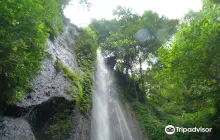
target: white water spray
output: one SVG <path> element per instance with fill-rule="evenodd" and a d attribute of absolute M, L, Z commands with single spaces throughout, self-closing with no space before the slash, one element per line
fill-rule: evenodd
<path fill-rule="evenodd" d="M 104 59 L 101 55 L 101 53 L 98 49 L 97 60 L 95 78 L 95 84 L 93 93 L 92 112 L 92 136 L 92 140 L 109 140 L 110 135 L 109 128 L 109 124 L 108 103 L 107 103 L 109 99 L 108 100 L 108 96 L 107 83 L 109 74 L 107 68 L 106 68 L 104 63 Z"/>
<path fill-rule="evenodd" d="M 92 101 L 93 99 L 92 106 L 92 124 L 91 128 L 92 132 L 91 136 L 91 140 L 133 140 L 125 117 L 118 101 L 116 91 L 113 85 L 112 84 L 112 80 L 114 79 L 105 64 L 105 62 L 100 50 L 98 50 L 97 57 L 96 71 L 95 75 L 94 84 L 93 94 Z"/>

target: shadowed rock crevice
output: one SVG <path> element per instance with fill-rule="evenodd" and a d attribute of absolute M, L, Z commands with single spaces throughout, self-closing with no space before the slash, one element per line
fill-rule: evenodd
<path fill-rule="evenodd" d="M 37 139 L 46 140 L 50 139 L 53 140 L 58 140 L 63 138 L 67 133 L 69 128 L 71 115 L 72 115 L 75 105 L 76 104 L 72 101 L 68 101 L 64 98 L 60 98 L 56 97 L 47 102 L 38 106 L 34 107 L 29 115 L 28 120 L 30 123 L 33 129 L 33 131 Z"/>
<path fill-rule="evenodd" d="M 114 56 L 109 57 L 105 58 L 105 62 L 107 66 L 110 70 L 113 70 L 115 66 L 116 62 L 116 57 Z"/>
<path fill-rule="evenodd" d="M 66 135 L 68 131 L 72 114 L 75 107 L 75 102 L 73 101 L 69 101 L 62 97 L 54 97 L 47 101 L 40 104 L 36 106 L 32 106 L 27 108 L 23 108 L 15 105 L 11 105 L 7 107 L 5 113 L 4 111 L 4 116 L 6 116 L 15 118 L 23 118 L 27 120 L 31 126 L 33 132 L 36 138 L 39 139 L 43 140 L 54 139 L 52 140 L 60 139 Z M 54 131 L 58 131 L 55 134 Z"/>

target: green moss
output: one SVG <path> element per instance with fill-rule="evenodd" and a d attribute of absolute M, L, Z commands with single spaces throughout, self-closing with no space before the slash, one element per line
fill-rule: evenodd
<path fill-rule="evenodd" d="M 70 70 L 66 65 L 63 69 L 64 71 L 64 77 L 67 78 L 71 79 L 71 80 L 75 87 L 76 85 L 77 89 L 77 95 L 81 97 L 83 93 L 82 88 L 82 80 L 83 80 L 81 76 L 82 75 L 79 75 Z"/>
<path fill-rule="evenodd" d="M 57 72 L 60 72 L 62 69 L 64 73 L 64 77 L 70 79 L 72 83 L 69 87 L 65 89 L 68 94 L 73 98 L 73 100 L 80 104 L 80 112 L 85 113 L 89 111 L 91 106 L 91 102 L 92 84 L 92 73 L 94 66 L 94 62 L 96 59 L 96 51 L 97 47 L 96 38 L 93 33 L 94 32 L 90 29 L 88 28 L 83 30 L 81 34 L 77 37 L 75 45 L 73 47 L 73 51 L 74 49 L 76 55 L 77 61 L 80 67 L 84 72 L 84 74 L 82 75 L 77 74 L 72 71 L 69 67 L 65 66 L 63 66 L 61 62 L 57 60 L 55 63 L 55 68 Z"/>
<path fill-rule="evenodd" d="M 67 78 L 71 79 L 72 81 L 72 83 L 73 81 L 75 85 L 76 83 L 81 81 L 81 76 L 75 73 L 71 70 L 70 70 L 68 66 L 64 66 L 66 67 L 63 67 L 64 73 L 64 77 Z"/>
<path fill-rule="evenodd" d="M 54 124 L 48 125 L 45 126 L 46 130 L 45 128 L 44 132 L 47 137 L 52 139 L 53 140 L 60 140 L 63 136 L 64 134 L 65 136 L 65 132 L 66 134 L 68 130 L 71 122 L 71 119 L 69 118 L 64 119 L 66 120 L 56 120 L 55 119 Z"/>
<path fill-rule="evenodd" d="M 70 105 L 71 106 L 62 104 L 60 105 L 58 105 L 55 114 L 52 115 L 50 119 L 46 122 L 43 128 L 42 133 L 40 133 L 39 139 L 46 140 L 58 140 L 63 139 L 68 132 L 69 129 L 71 124 L 71 116 L 73 107 L 74 106 Z"/>
<path fill-rule="evenodd" d="M 80 104 L 80 111 L 83 113 L 85 113 L 89 111 L 90 110 L 91 102 L 91 96 L 92 82 L 91 75 L 90 75 L 87 73 L 83 75 L 78 75 L 70 70 L 68 67 L 63 67 L 64 73 L 64 77 L 71 79 L 72 85 L 67 88 L 66 91 L 69 95 L 71 95 L 74 101 L 76 101 L 76 103 Z"/>
<path fill-rule="evenodd" d="M 80 89 L 80 93 L 81 91 L 83 93 L 80 100 L 80 109 L 82 113 L 85 113 L 89 111 L 91 107 L 92 86 L 92 76 L 94 67 L 94 63 L 96 59 L 96 51 L 98 46 L 97 42 L 97 38 L 94 32 L 89 28 L 85 28 L 81 31 L 83 32 L 77 37 L 76 42 L 73 46 L 73 49 L 76 55 L 77 61 L 80 67 L 84 72 L 84 73 L 81 77 L 81 82 L 77 84 Z"/>
<path fill-rule="evenodd" d="M 33 91 L 33 85 L 29 85 L 26 90 L 26 93 L 29 93 Z"/>
<path fill-rule="evenodd" d="M 79 90 L 75 87 L 77 86 L 69 86 L 69 87 L 65 89 L 68 94 L 71 95 L 71 96 L 76 103 L 77 105 L 80 101 L 80 95 L 79 97 L 77 90 Z"/>
<path fill-rule="evenodd" d="M 63 69 L 63 65 L 61 61 L 57 59 L 55 63 L 55 68 L 57 73 L 58 73 Z"/>
<path fill-rule="evenodd" d="M 76 86 L 69 86 L 69 87 L 65 89 L 67 93 L 73 97 L 77 95 L 77 93 L 75 87 Z"/>
<path fill-rule="evenodd" d="M 72 83 L 69 87 L 65 89 L 68 94 L 71 95 L 72 98 L 78 103 L 82 97 L 83 93 L 83 89 L 82 85 L 83 81 L 82 76 L 73 72 L 68 66 L 63 66 L 62 61 L 61 63 L 58 59 L 55 63 L 55 68 L 57 72 L 60 72 L 62 69 L 64 73 L 64 77 L 70 79 Z"/>
<path fill-rule="evenodd" d="M 68 134 L 70 129 L 72 116 L 74 111 L 72 110 L 75 108 L 75 104 L 74 102 L 62 101 L 53 106 L 51 106 L 51 108 L 48 115 L 42 116 L 44 118 L 36 125 L 38 125 L 42 128 L 36 132 L 36 139 L 41 140 L 57 140 L 66 139 L 66 137 Z M 50 113 L 50 117 L 49 115 Z"/>
<path fill-rule="evenodd" d="M 80 111 L 83 113 L 89 112 L 91 107 L 91 96 L 89 95 L 85 95 L 84 93 L 82 100 L 81 98 L 80 107 Z"/>
<path fill-rule="evenodd" d="M 46 50 L 44 54 L 45 58 L 52 58 L 52 54 L 47 51 Z"/>

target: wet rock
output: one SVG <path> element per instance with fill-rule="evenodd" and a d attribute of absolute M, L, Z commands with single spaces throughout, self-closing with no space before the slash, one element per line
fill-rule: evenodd
<path fill-rule="evenodd" d="M 143 135 L 141 133 L 139 122 L 137 120 L 136 114 L 133 109 L 132 106 L 126 103 L 125 102 L 124 108 L 125 106 L 125 113 L 126 113 L 125 115 L 127 119 L 129 128 L 130 128 L 131 132 L 131 134 L 135 140 L 148 140 L 148 138 L 147 137 L 143 137 Z"/>
<path fill-rule="evenodd" d="M 21 118 L 15 118 L 17 119 L 11 118 L 3 117 L 5 118 L 0 118 L 0 139 L 3 140 L 35 140 L 34 134 L 32 132 L 30 125 L 29 126 L 28 122 Z"/>
<path fill-rule="evenodd" d="M 26 108 L 30 106 L 35 106 L 40 104 L 54 97 L 62 97 L 68 99 L 66 100 L 70 100 L 72 99 L 69 95 L 65 93 L 65 90 L 70 84 L 63 76 L 61 73 L 57 74 L 54 68 L 52 60 L 46 59 L 43 63 L 42 70 L 41 74 L 36 77 L 32 82 L 33 87 L 33 91 L 30 93 L 26 94 L 22 100 L 16 104 L 17 106 Z"/>
<path fill-rule="evenodd" d="M 76 108 L 74 111 L 74 112 L 71 118 L 71 123 L 70 127 L 69 132 L 65 140 L 90 140 L 91 138 L 91 113 L 82 115 L 79 110 L 79 108 Z"/>
<path fill-rule="evenodd" d="M 115 66 L 116 62 L 116 57 L 114 56 L 109 57 L 105 58 L 106 64 L 109 68 L 111 70 L 113 70 Z"/>
<path fill-rule="evenodd" d="M 89 140 L 90 126 L 90 117 L 88 116 L 86 117 L 80 113 L 78 106 L 75 106 L 75 103 L 70 95 L 65 92 L 67 88 L 72 85 L 69 79 L 65 78 L 63 71 L 57 71 L 55 67 L 56 67 L 56 61 L 59 60 L 64 66 L 68 66 L 74 73 L 81 74 L 83 73 L 78 66 L 72 47 L 75 42 L 75 38 L 78 34 L 78 28 L 73 25 L 68 25 L 64 30 L 59 37 L 52 40 L 47 40 L 48 48 L 48 53 L 47 57 L 42 61 L 42 65 L 40 74 L 30 81 L 33 88 L 26 94 L 22 100 L 17 103 L 13 105 L 9 105 L 6 109 L 3 115 L 8 117 L 12 117 L 17 119 L 4 119 L 5 121 L 0 122 L 0 140 L 32 140 L 31 134 L 35 136 L 38 140 L 72 140 L 76 139 L 85 140 Z M 11 137 L 17 135 L 25 129 L 28 131 L 16 139 L 14 139 Z M 21 119 L 21 126 L 19 126 L 19 122 Z M 27 138 L 24 136 L 28 135 Z M 30 128 L 31 125 L 32 131 Z"/>
<path fill-rule="evenodd" d="M 61 61 L 64 66 L 67 66 L 76 73 L 81 74 L 82 72 L 78 66 L 72 47 L 75 42 L 75 39 L 78 34 L 78 28 L 73 25 L 69 24 L 58 38 L 53 41 L 48 40 L 47 42 L 48 46 L 48 52 L 50 56 L 42 61 L 41 73 L 34 78 L 30 82 L 33 87 L 33 90 L 29 93 L 27 93 L 21 101 L 16 104 L 17 106 L 25 108 L 38 105 L 54 97 L 62 97 L 66 99 L 67 100 L 72 100 L 72 97 L 70 95 L 66 94 L 65 89 L 69 87 L 70 86 L 70 82 L 65 78 L 64 77 L 62 72 L 57 73 L 56 69 L 55 68 L 55 63 L 57 60 Z"/>
<path fill-rule="evenodd" d="M 75 107 L 75 103 L 73 101 L 69 101 L 64 98 L 59 97 L 55 97 L 33 108 L 32 109 L 27 118 L 33 128 L 33 131 L 37 139 L 44 140 L 59 140 L 66 136 L 69 130 L 71 119 L 72 114 Z"/>

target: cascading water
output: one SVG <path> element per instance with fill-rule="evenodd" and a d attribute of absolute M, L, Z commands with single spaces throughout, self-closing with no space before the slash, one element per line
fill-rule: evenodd
<path fill-rule="evenodd" d="M 95 78 L 95 85 L 93 93 L 93 97 L 92 108 L 93 106 L 92 113 L 92 119 L 93 117 L 92 124 L 92 140 L 109 140 L 110 134 L 109 120 L 108 99 L 109 101 L 108 94 L 108 87 L 107 82 L 109 77 L 109 73 L 104 63 L 104 60 L 101 54 L 100 50 L 98 50 L 97 59 L 96 71 Z"/>
<path fill-rule="evenodd" d="M 95 76 L 94 83 L 93 95 L 92 100 L 93 100 L 92 105 L 92 113 L 91 140 L 133 140 L 124 114 L 121 107 L 116 93 L 117 93 L 112 83 L 113 77 L 112 77 L 110 72 L 107 67 L 106 68 L 105 62 L 100 50 L 98 50 L 97 55 L 97 60 Z"/>

